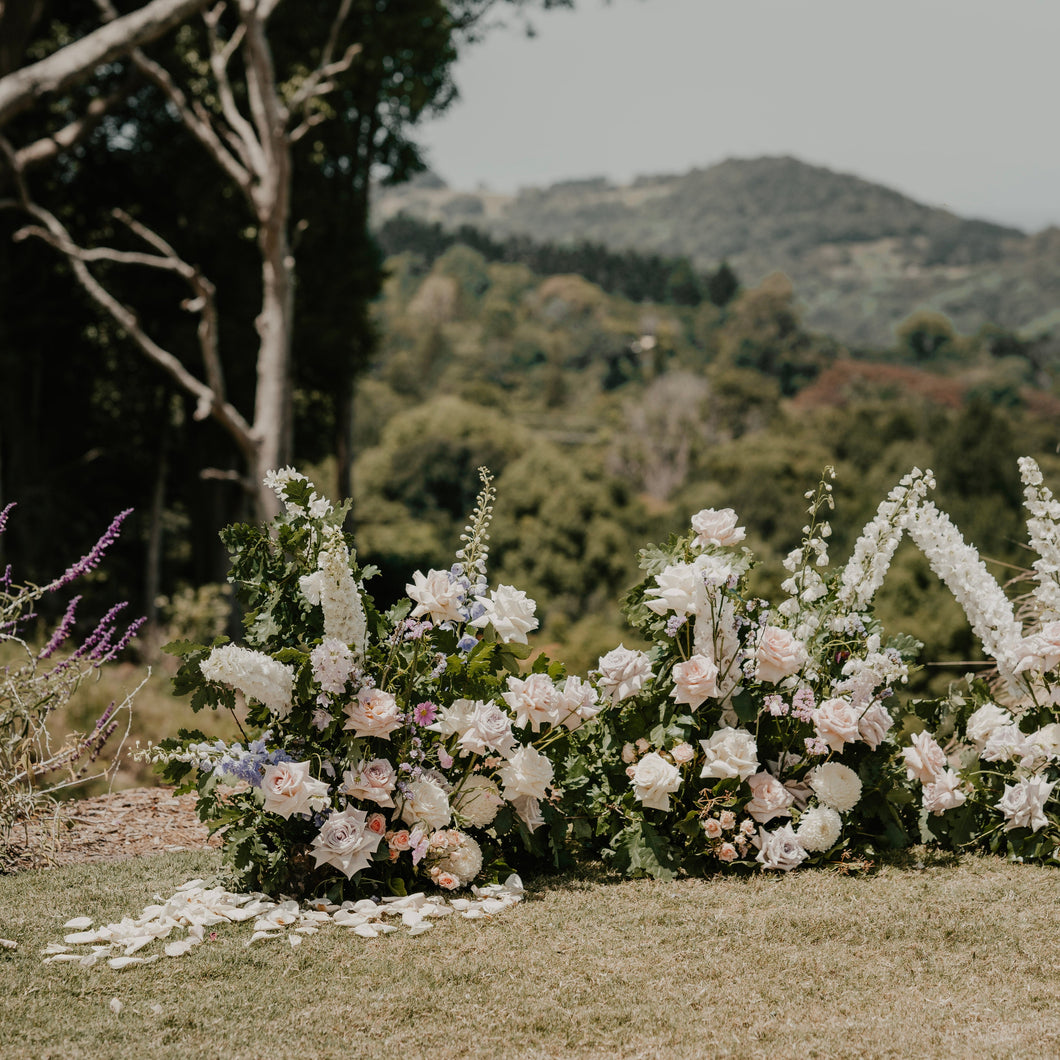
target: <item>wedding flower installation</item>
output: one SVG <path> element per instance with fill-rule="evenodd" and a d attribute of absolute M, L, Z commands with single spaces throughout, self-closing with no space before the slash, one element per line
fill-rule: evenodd
<path fill-rule="evenodd" d="M 1029 457 L 1019 459 L 1030 550 L 1036 556 L 1023 581 L 1031 586 L 1013 600 L 989 572 L 975 547 L 967 542 L 945 513 L 926 503 L 909 522 L 909 533 L 962 607 L 991 667 L 985 674 L 970 674 L 945 697 L 915 705 L 925 727 L 902 752 L 908 777 L 920 786 L 925 831 L 935 839 L 958 848 L 975 846 L 1018 859 L 1060 864 L 1060 821 L 1054 791 L 1060 781 L 1060 503 L 1045 484 L 1038 463 Z"/>
<path fill-rule="evenodd" d="M 526 635 L 537 627 L 535 602 L 511 585 L 488 586 L 488 530 L 494 494 L 488 473 L 450 570 L 415 571 L 404 599 L 381 614 L 363 587 L 373 571 L 358 567 L 352 542 L 342 529 L 346 508 L 333 509 L 304 476 L 285 468 L 267 479 L 285 506 L 271 527 L 230 526 L 222 535 L 232 555 L 231 577 L 244 606 L 245 643 L 175 644 L 168 648 L 183 659 L 174 683 L 195 707 L 234 710 L 238 693 L 247 707 L 241 742 L 208 741 L 196 731 L 163 742 L 151 752 L 167 779 L 197 793 L 199 815 L 221 834 L 224 858 L 238 887 L 269 893 L 343 899 L 406 894 L 424 886 L 449 891 L 503 879 L 534 844 L 533 832 L 560 818 L 552 800 L 556 771 L 551 757 L 599 708 L 594 687 L 538 656 L 525 671 L 520 664 L 530 654 Z"/>
<path fill-rule="evenodd" d="M 804 864 L 856 859 L 882 846 L 902 847 L 915 829 L 894 740 L 893 693 L 903 685 L 919 644 L 907 636 L 886 636 L 870 608 L 908 520 L 933 484 L 930 474 L 915 469 L 885 498 L 843 569 L 828 573 L 829 513 L 833 506 L 831 473 L 810 493 L 803 543 L 786 557 L 781 599 L 774 604 L 750 593 L 748 576 L 754 561 L 734 511 L 707 509 L 693 516 L 689 532 L 640 553 L 645 580 L 628 595 L 627 619 L 650 651 L 620 647 L 602 657 L 592 677 L 604 701 L 615 705 L 581 738 L 579 767 L 566 777 L 567 808 L 583 841 L 625 874 L 661 877 L 738 869 L 787 871 Z"/>

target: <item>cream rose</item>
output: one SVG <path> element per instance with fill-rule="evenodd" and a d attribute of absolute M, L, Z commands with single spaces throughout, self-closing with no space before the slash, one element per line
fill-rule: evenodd
<path fill-rule="evenodd" d="M 507 680 L 508 690 L 501 695 L 515 716 L 515 724 L 521 728 L 529 724 L 533 732 L 539 732 L 543 724 L 555 724 L 558 720 L 557 700 L 556 689 L 548 675 L 543 673 L 534 673 L 524 679 L 509 676 Z"/>
<path fill-rule="evenodd" d="M 475 601 L 484 607 L 483 613 L 468 625 L 481 628 L 491 624 L 498 639 L 503 643 L 515 642 L 524 644 L 528 643 L 527 634 L 538 627 L 538 621 L 535 616 L 536 604 L 525 592 L 508 585 L 501 585 L 495 590 L 491 590 L 489 597 L 477 597 Z"/>
<path fill-rule="evenodd" d="M 344 873 L 348 878 L 371 863 L 373 854 L 382 839 L 382 833 L 369 829 L 364 811 L 348 808 L 340 813 L 334 812 L 329 816 L 312 842 L 312 851 L 317 867 L 329 862 Z"/>
<path fill-rule="evenodd" d="M 732 508 L 719 509 L 707 508 L 694 515 L 691 520 L 691 526 L 696 535 L 696 542 L 701 548 L 709 545 L 730 546 L 740 543 L 746 537 L 746 530 L 738 525 L 738 517 Z"/>
<path fill-rule="evenodd" d="M 451 821 L 451 809 L 447 794 L 435 780 L 426 777 L 422 777 L 408 784 L 408 793 L 401 798 L 401 819 L 410 826 L 420 824 L 433 831 L 446 827 Z"/>
<path fill-rule="evenodd" d="M 794 797 L 779 780 L 767 772 L 763 771 L 746 778 L 753 794 L 746 807 L 747 812 L 760 824 L 765 824 L 777 817 L 790 816 Z"/>
<path fill-rule="evenodd" d="M 952 769 L 946 769 L 937 775 L 934 780 L 924 785 L 922 790 L 924 809 L 930 813 L 938 815 L 963 804 L 966 800 L 965 794 L 960 789 L 960 777 Z"/>
<path fill-rule="evenodd" d="M 752 734 L 745 730 L 728 727 L 716 731 L 709 739 L 699 741 L 707 757 L 700 778 L 732 779 L 737 777 L 743 781 L 758 770 L 757 745 Z"/>
<path fill-rule="evenodd" d="M 798 672 L 808 662 L 808 656 L 805 646 L 787 630 L 773 626 L 766 626 L 763 630 L 756 652 L 756 663 L 755 676 L 757 680 L 775 684 L 781 680 Z"/>
<path fill-rule="evenodd" d="M 548 758 L 531 746 L 520 746 L 497 771 L 504 786 L 503 795 L 506 800 L 511 801 L 523 796 L 539 800 L 544 798 L 553 778 L 553 766 Z"/>
<path fill-rule="evenodd" d="M 894 720 L 887 709 L 880 703 L 875 703 L 862 714 L 858 724 L 858 734 L 861 740 L 874 750 L 880 745 L 894 724 Z"/>
<path fill-rule="evenodd" d="M 681 782 L 680 773 L 676 766 L 653 751 L 642 757 L 636 766 L 632 778 L 635 797 L 646 807 L 667 811 L 670 807 L 669 795 L 679 789 Z"/>
<path fill-rule="evenodd" d="M 599 658 L 598 666 L 602 691 L 610 697 L 613 703 L 617 703 L 639 692 L 647 681 L 653 676 L 649 658 L 644 652 L 628 649 L 621 645 Z"/>
<path fill-rule="evenodd" d="M 396 783 L 396 772 L 392 764 L 384 759 L 374 759 L 370 761 L 358 763 L 354 770 L 343 773 L 343 783 L 341 790 L 350 797 L 370 800 L 384 807 L 394 807 L 392 793 Z"/>
<path fill-rule="evenodd" d="M 672 671 L 675 685 L 671 695 L 677 704 L 687 704 L 694 710 L 709 698 L 716 697 L 718 693 L 717 684 L 719 669 L 712 660 L 701 654 L 694 654 L 686 661 L 675 664 Z"/>
<path fill-rule="evenodd" d="M 853 743 L 859 739 L 860 712 L 855 709 L 848 700 L 841 698 L 832 698 L 824 701 L 818 706 L 814 719 L 814 725 L 817 735 L 826 742 L 832 751 L 841 752 L 846 743 Z"/>
<path fill-rule="evenodd" d="M 348 717 L 343 730 L 352 730 L 356 737 L 377 737 L 389 740 L 389 734 L 402 724 L 399 708 L 393 695 L 379 689 L 367 688 L 361 690 L 355 700 L 344 705 L 343 709 Z"/>
<path fill-rule="evenodd" d="M 758 849 L 756 860 L 764 870 L 791 871 L 807 858 L 807 852 L 799 842 L 790 824 L 781 827 L 770 833 L 760 828 L 758 837 L 754 841 Z"/>
<path fill-rule="evenodd" d="M 328 785 L 310 776 L 310 762 L 283 762 L 267 766 L 264 771 L 261 782 L 261 789 L 264 795 L 264 809 L 288 819 L 295 813 L 308 814 L 322 810 L 328 804 Z"/>
<path fill-rule="evenodd" d="M 413 583 L 406 585 L 406 591 L 410 599 L 416 603 L 416 607 L 410 612 L 410 617 L 418 619 L 428 614 L 433 622 L 461 622 L 466 617 L 463 608 L 465 590 L 462 584 L 452 579 L 447 571 L 430 570 L 426 576 L 417 570 L 413 575 Z"/>
<path fill-rule="evenodd" d="M 1011 713 L 996 704 L 990 702 L 985 704 L 969 716 L 966 725 L 966 734 L 979 748 L 983 747 L 995 729 L 1015 724 Z"/>
<path fill-rule="evenodd" d="M 923 784 L 933 783 L 947 767 L 946 756 L 931 734 L 925 731 L 913 735 L 911 746 L 902 750 L 903 759 L 909 780 L 916 779 Z"/>

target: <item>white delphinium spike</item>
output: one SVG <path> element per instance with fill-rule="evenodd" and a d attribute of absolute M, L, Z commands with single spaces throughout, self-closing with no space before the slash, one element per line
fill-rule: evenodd
<path fill-rule="evenodd" d="M 1040 623 L 1060 619 L 1060 503 L 1043 483 L 1042 473 L 1037 463 L 1030 456 L 1019 459 L 1019 467 L 1024 489 L 1025 506 L 1030 514 L 1027 523 L 1030 545 L 1040 558 L 1033 563 L 1037 585 L 1033 594 L 1039 606 L 1037 618 Z"/>
<path fill-rule="evenodd" d="M 998 583 L 990 574 L 975 547 L 966 543 L 956 526 L 933 503 L 929 502 L 906 514 L 904 524 L 911 538 L 924 553 L 936 575 L 945 583 L 961 606 L 986 654 L 996 661 L 999 674 L 1014 694 L 1019 687 L 1014 670 L 1022 655 L 1022 627 L 1014 614 L 1013 607 Z"/>
<path fill-rule="evenodd" d="M 325 540 L 318 558 L 318 571 L 302 580 L 302 591 L 313 604 L 317 598 L 323 611 L 325 636 L 349 645 L 357 655 L 363 655 L 366 646 L 367 622 L 360 592 L 351 573 L 349 550 L 341 531 L 336 527 L 328 527 L 325 531 Z"/>
<path fill-rule="evenodd" d="M 905 519 L 923 503 L 928 491 L 934 488 L 935 482 L 931 470 L 922 471 L 915 467 L 911 472 L 901 479 L 899 485 L 890 491 L 878 508 L 875 516 L 865 527 L 856 543 L 852 554 L 841 574 L 837 600 L 838 605 L 847 611 L 863 611 L 868 607 L 882 583 L 903 534 Z"/>

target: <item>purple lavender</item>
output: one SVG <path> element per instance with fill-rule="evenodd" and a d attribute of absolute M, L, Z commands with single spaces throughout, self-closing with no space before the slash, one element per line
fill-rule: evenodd
<path fill-rule="evenodd" d="M 64 574 L 46 587 L 47 591 L 54 591 L 64 587 L 98 566 L 104 554 L 119 536 L 121 525 L 134 509 L 129 508 L 119 513 L 89 552 L 74 564 L 69 567 Z M 10 509 L 9 505 L 4 514 Z"/>

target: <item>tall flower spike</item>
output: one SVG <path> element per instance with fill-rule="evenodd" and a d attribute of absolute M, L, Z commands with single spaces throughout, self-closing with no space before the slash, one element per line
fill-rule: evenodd
<path fill-rule="evenodd" d="M 1024 487 L 1025 506 L 1030 515 L 1027 524 L 1030 544 L 1039 557 L 1033 564 L 1037 584 L 1033 594 L 1038 605 L 1038 622 L 1051 621 L 1060 618 L 1060 503 L 1043 483 L 1042 474 L 1036 462 L 1030 456 L 1019 459 L 1019 468 Z"/>
<path fill-rule="evenodd" d="M 493 477 L 486 467 L 480 467 L 478 471 L 482 487 L 476 498 L 476 505 L 469 522 L 460 538 L 463 543 L 462 547 L 457 553 L 457 558 L 463 565 L 468 577 L 473 583 L 484 578 L 486 557 L 489 551 L 488 543 L 489 538 L 488 529 L 492 517 L 495 492 L 493 485 Z"/>

